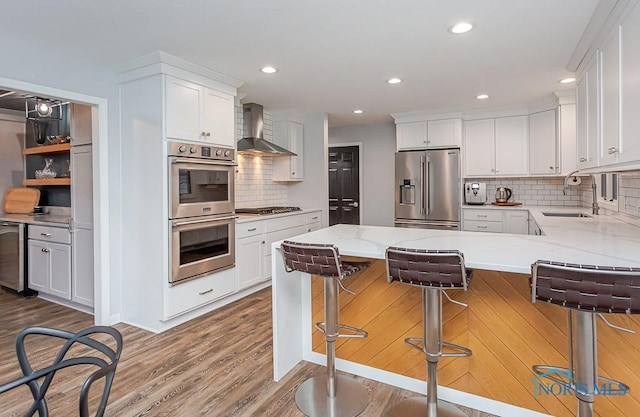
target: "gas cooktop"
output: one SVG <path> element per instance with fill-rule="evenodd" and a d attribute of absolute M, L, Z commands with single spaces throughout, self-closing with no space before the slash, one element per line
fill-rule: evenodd
<path fill-rule="evenodd" d="M 269 207 L 245 208 L 235 209 L 236 213 L 248 214 L 267 215 L 285 213 L 299 211 L 302 209 L 298 207 L 274 206 Z"/>

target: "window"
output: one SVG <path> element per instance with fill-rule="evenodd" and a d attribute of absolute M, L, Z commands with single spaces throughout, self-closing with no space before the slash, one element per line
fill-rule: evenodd
<path fill-rule="evenodd" d="M 598 206 L 612 210 L 618 211 L 618 174 L 614 173 L 603 173 L 601 174 L 595 174 L 594 177 L 595 177 L 598 190 Z"/>

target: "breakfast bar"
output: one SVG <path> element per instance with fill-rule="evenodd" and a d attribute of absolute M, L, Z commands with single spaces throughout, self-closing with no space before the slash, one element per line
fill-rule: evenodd
<path fill-rule="evenodd" d="M 519 363 L 519 355 L 525 356 L 529 344 L 536 343 L 525 330 L 519 331 L 518 327 L 535 329 L 534 335 L 550 333 L 551 344 L 564 339 L 557 328 L 545 329 L 544 316 L 559 328 L 566 327 L 566 316 L 543 303 L 531 304 L 527 281 L 532 263 L 539 259 L 579 264 L 632 267 L 640 265 L 640 228 L 637 223 L 621 216 L 564 217 L 577 209 L 531 207 L 529 211 L 530 218 L 540 226 L 543 235 L 520 235 L 348 225 L 336 225 L 289 239 L 304 243 L 331 243 L 338 247 L 341 255 L 382 260 L 388 246 L 431 249 L 456 249 L 464 254 L 466 267 L 476 269 L 478 289 L 464 300 L 473 314 L 474 305 L 485 308 L 481 316 L 488 329 L 496 335 L 497 341 L 508 338 L 517 339 L 512 350 L 499 351 L 498 343 L 492 345 L 488 338 L 470 331 L 471 326 L 480 333 L 479 326 L 466 316 L 456 321 L 466 321 L 465 331 L 456 336 L 463 342 L 475 337 L 503 362 L 506 370 L 518 375 L 533 392 L 533 374 L 528 366 Z M 302 360 L 322 364 L 325 360 L 321 349 L 314 348 L 313 322 L 317 321 L 313 302 L 318 287 L 307 274 L 285 272 L 279 249 L 279 241 L 273 244 L 273 298 L 274 380 L 279 380 Z M 566 407 L 552 404 L 549 398 L 528 399 L 519 394 L 499 395 L 472 388 L 467 381 L 448 389 L 446 381 L 438 387 L 441 399 L 500 415 L 571 415 L 575 399 L 569 396 Z M 380 360 L 359 360 L 338 348 L 336 365 L 339 370 L 387 383 L 421 393 L 425 393 L 424 366 L 410 374 L 383 367 Z M 625 368 L 634 369 L 637 355 L 623 353 L 638 344 L 636 335 L 622 334 L 605 327 L 599 335 L 602 342 L 600 371 L 619 374 Z M 357 296 L 344 295 L 344 300 L 354 310 L 365 310 L 366 293 L 364 281 L 378 279 L 380 286 L 386 285 L 383 268 L 374 262 L 370 271 L 365 270 L 360 277 L 345 281 L 346 288 L 354 287 Z M 479 384 L 499 391 L 501 385 L 482 378 L 479 374 L 490 375 L 483 368 L 489 367 L 490 360 L 478 351 L 478 364 L 464 365 L 464 360 L 457 361 L 458 366 L 467 366 Z M 634 395 L 611 399 L 612 412 L 638 409 L 640 405 Z M 547 356 L 543 351 L 535 351 L 537 361 L 566 363 L 566 358 L 556 352 Z M 499 302 L 511 302 L 510 298 L 519 298 L 513 305 L 517 314 L 498 316 Z M 609 318 L 622 326 L 638 329 L 632 316 Z M 407 294 L 395 300 L 395 305 L 409 302 Z M 632 393 L 635 376 L 624 374 L 621 379 L 630 379 Z M 615 365 L 609 358 L 615 356 L 626 363 Z M 382 308 L 385 303 L 383 295 L 375 300 Z M 444 307 L 445 320 L 449 311 L 460 306 Z M 498 294 L 496 301 L 489 297 L 492 290 Z M 372 333 L 369 344 L 380 337 Z M 368 343 L 366 339 L 357 343 L 364 346 Z M 567 350 L 565 342 L 558 350 Z M 350 324 L 361 325 L 348 319 Z"/>

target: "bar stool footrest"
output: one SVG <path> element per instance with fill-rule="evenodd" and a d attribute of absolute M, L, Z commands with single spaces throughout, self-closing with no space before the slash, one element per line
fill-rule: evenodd
<path fill-rule="evenodd" d="M 585 393 L 576 392 L 575 384 L 572 378 L 572 373 L 569 369 L 565 367 L 542 365 L 535 365 L 531 367 L 535 374 L 542 376 L 545 378 L 561 384 L 569 384 L 576 395 L 585 394 Z M 611 384 L 616 384 L 620 389 L 607 388 L 607 393 L 624 393 L 629 392 L 630 388 L 626 383 L 598 375 L 596 377 L 598 382 L 602 381 Z M 551 371 L 562 372 L 567 375 L 567 379 L 562 379 L 555 375 L 547 374 Z"/>
<path fill-rule="evenodd" d="M 351 326 L 340 324 L 339 323 L 337 327 L 354 333 L 338 333 L 337 335 L 333 335 L 333 337 L 338 338 L 364 338 L 368 337 L 368 332 L 363 329 L 358 328 Z M 325 328 L 325 322 L 319 322 L 315 323 L 316 330 L 317 329 L 327 337 L 327 334 Z"/>
<path fill-rule="evenodd" d="M 442 352 L 438 355 L 441 357 L 468 357 L 472 355 L 472 351 L 468 348 L 458 345 L 446 342 L 442 342 L 442 345 L 448 348 L 453 349 L 460 352 Z M 404 341 L 406 345 L 423 353 L 428 354 L 424 349 L 423 344 L 423 338 L 406 338 Z"/>

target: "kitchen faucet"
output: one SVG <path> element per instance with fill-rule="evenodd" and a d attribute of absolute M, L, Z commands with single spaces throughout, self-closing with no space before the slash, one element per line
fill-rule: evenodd
<path fill-rule="evenodd" d="M 592 214 L 597 215 L 599 214 L 599 208 L 597 200 L 597 186 L 595 177 L 593 174 L 589 174 L 592 179 Z M 565 177 L 564 181 L 563 194 L 565 195 L 568 188 L 568 183 L 569 179 L 575 174 L 579 172 L 579 169 L 570 173 Z"/>

